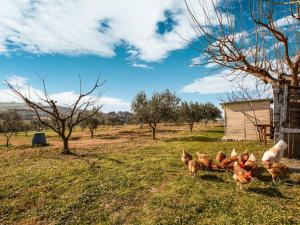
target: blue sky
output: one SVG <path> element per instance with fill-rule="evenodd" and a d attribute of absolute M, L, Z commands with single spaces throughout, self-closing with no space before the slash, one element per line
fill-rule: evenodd
<path fill-rule="evenodd" d="M 167 89 L 177 93 L 183 100 L 204 102 L 209 101 L 218 104 L 220 98 L 224 98 L 224 94 L 228 89 L 228 83 L 218 75 L 230 72 L 226 69 L 220 69 L 216 70 L 214 66 L 191 66 L 193 59 L 200 57 L 199 53 L 189 47 L 180 35 L 191 41 L 196 37 L 193 30 L 186 18 L 185 6 L 182 0 L 153 0 L 149 1 L 135 0 L 122 1 L 118 0 L 105 1 L 101 0 L 64 0 L 38 1 L 22 0 L 0 1 L 0 80 L 9 79 L 14 79 L 23 85 L 29 85 L 38 91 L 42 86 L 38 76 L 46 78 L 49 92 L 64 99 L 71 99 L 78 89 L 79 75 L 83 78 L 83 86 L 89 87 L 100 73 L 101 79 L 106 81 L 103 96 L 104 111 L 117 110 L 130 110 L 130 103 L 135 94 L 143 90 L 149 95 L 156 91 Z M 0 83 L 0 101 L 13 101 L 12 96 L 2 94 L 7 91 L 4 85 Z M 194 8 L 201 18 L 200 6 Z M 212 9 L 211 2 L 207 1 L 208 10 Z M 192 5 L 197 1 L 190 0 Z"/>

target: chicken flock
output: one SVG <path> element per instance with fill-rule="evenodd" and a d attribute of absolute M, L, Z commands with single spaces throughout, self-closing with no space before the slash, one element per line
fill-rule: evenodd
<path fill-rule="evenodd" d="M 192 155 L 184 150 L 183 151 L 181 159 L 184 164 L 186 168 L 194 177 L 199 170 L 220 170 L 233 171 L 233 178 L 239 188 L 242 190 L 243 185 L 250 183 L 258 168 L 258 164 L 255 156 L 252 152 L 251 156 L 247 151 L 239 155 L 234 148 L 228 158 L 223 151 L 219 151 L 216 155 L 215 160 L 211 159 L 209 155 L 197 152 L 196 153 L 197 158 L 193 159 Z M 282 158 L 287 145 L 282 139 L 277 144 L 263 154 L 262 161 L 263 165 L 270 174 L 274 183 L 281 178 L 288 178 L 290 174 L 290 168 L 280 162 Z"/>

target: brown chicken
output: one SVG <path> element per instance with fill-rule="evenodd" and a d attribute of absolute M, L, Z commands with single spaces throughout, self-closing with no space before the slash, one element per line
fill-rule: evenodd
<path fill-rule="evenodd" d="M 285 165 L 281 163 L 275 163 L 265 162 L 265 164 L 264 165 L 268 172 L 271 174 L 273 182 L 275 183 L 276 179 L 279 180 L 281 179 L 279 178 L 289 178 L 290 173 L 290 168 Z"/>
<path fill-rule="evenodd" d="M 256 159 L 253 153 L 252 153 L 248 160 L 247 161 L 243 166 L 242 164 L 242 168 L 251 173 L 251 175 L 252 177 L 255 171 L 256 171 L 258 167 L 257 164 Z"/>
<path fill-rule="evenodd" d="M 237 160 L 234 164 L 234 173 L 233 178 L 237 184 L 237 185 L 242 191 L 242 186 L 249 183 L 251 181 L 252 177 L 250 173 L 243 169 L 239 166 Z"/>
<path fill-rule="evenodd" d="M 249 154 L 246 150 L 246 152 L 242 153 L 239 160 L 241 164 L 242 162 L 243 166 L 248 160 L 249 158 Z"/>
<path fill-rule="evenodd" d="M 211 160 L 207 154 L 201 154 L 198 152 L 196 152 L 198 158 L 198 162 L 201 164 L 202 168 L 205 168 L 211 170 L 214 168 L 214 164 L 212 158 Z"/>
<path fill-rule="evenodd" d="M 188 169 L 188 164 L 191 159 L 192 161 L 192 156 L 184 150 L 183 150 L 181 159 L 184 164 L 186 169 Z"/>
<path fill-rule="evenodd" d="M 228 159 L 224 159 L 219 165 L 219 168 L 224 169 L 225 169 L 229 170 L 234 169 L 234 162 L 238 161 L 238 158 L 236 157 L 232 157 Z"/>
<path fill-rule="evenodd" d="M 201 169 L 201 165 L 198 161 L 194 160 L 190 160 L 188 163 L 188 169 L 191 173 L 194 177 L 195 176 L 197 172 Z"/>
<path fill-rule="evenodd" d="M 216 162 L 220 165 L 221 162 L 225 159 L 226 159 L 226 155 L 221 151 L 219 151 L 216 156 Z"/>

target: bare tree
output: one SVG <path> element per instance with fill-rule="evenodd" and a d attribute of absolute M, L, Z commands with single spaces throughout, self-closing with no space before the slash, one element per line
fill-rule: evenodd
<path fill-rule="evenodd" d="M 19 88 L 17 84 L 12 83 L 6 80 L 5 83 L 15 95 L 31 108 L 33 109 L 40 123 L 57 133 L 63 142 L 63 147 L 62 154 L 70 154 L 71 152 L 69 148 L 69 139 L 75 126 L 87 119 L 94 116 L 98 112 L 102 106 L 99 103 L 101 95 L 103 83 L 99 81 L 99 76 L 95 83 L 91 89 L 85 92 L 82 91 L 82 82 L 80 77 L 80 90 L 78 95 L 74 103 L 67 106 L 61 107 L 57 101 L 53 100 L 47 91 L 46 84 L 44 79 L 42 79 L 43 87 L 43 96 L 38 95 L 40 103 L 31 99 L 30 90 L 27 94 Z M 94 108 L 93 113 L 87 113 L 92 107 Z"/>
<path fill-rule="evenodd" d="M 204 19 L 199 17 L 194 9 L 195 6 L 191 4 L 191 0 L 185 0 L 190 21 L 200 42 L 204 40 L 207 47 L 201 46 L 195 46 L 195 49 L 202 52 L 206 59 L 204 63 L 214 63 L 223 67 L 227 67 L 236 72 L 234 76 L 238 77 L 251 75 L 258 78 L 264 82 L 276 86 L 280 86 L 285 83 L 295 86 L 299 86 L 300 62 L 300 37 L 299 33 L 300 27 L 300 1 L 284 1 L 262 0 L 250 1 L 246 9 L 240 1 L 222 1 L 223 6 L 217 5 L 216 1 L 213 0 L 208 3 L 213 5 L 213 10 L 209 11 L 205 1 L 197 1 L 204 17 Z M 286 18 L 277 19 L 280 12 Z M 247 12 L 250 16 L 251 20 L 248 20 Z M 289 29 L 284 26 L 288 25 Z"/>
<path fill-rule="evenodd" d="M 252 103 L 257 100 L 258 100 L 271 98 L 272 94 L 271 93 L 271 85 L 265 84 L 260 80 L 257 78 L 253 78 L 253 84 L 250 88 L 249 84 L 245 84 L 245 82 L 243 82 L 231 83 L 231 91 L 226 93 L 226 98 L 224 99 L 219 99 L 224 103 L 233 102 L 244 102 L 250 108 L 252 115 L 250 115 L 244 111 L 244 116 L 246 116 L 251 123 L 256 127 L 256 133 L 259 139 L 261 130 L 260 131 L 258 126 L 257 126 L 259 122 L 259 118 L 257 118 L 255 104 Z M 248 82 L 250 81 L 249 79 Z"/>

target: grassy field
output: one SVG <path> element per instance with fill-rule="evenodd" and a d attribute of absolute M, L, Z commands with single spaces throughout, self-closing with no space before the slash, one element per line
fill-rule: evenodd
<path fill-rule="evenodd" d="M 229 154 L 234 146 L 238 152 L 247 150 L 256 154 L 259 159 L 266 148 L 256 142 L 220 142 L 223 132 L 223 127 L 211 127 L 207 129 L 197 126 L 193 133 L 189 132 L 187 126 L 165 126 L 161 125 L 157 134 L 158 140 L 152 141 L 150 130 L 146 128 L 141 130 L 136 126 L 129 126 L 113 128 L 104 128 L 97 131 L 94 139 L 90 140 L 87 132 L 82 133 L 78 131 L 74 133 L 70 146 L 76 155 L 65 156 L 60 154 L 62 146 L 55 134 L 48 131 L 47 135 L 50 146 L 35 148 L 30 147 L 32 133 L 28 137 L 21 135 L 12 138 L 12 147 L 6 148 L 0 145 L 0 224 L 140 224 L 300 224 L 300 191 L 299 178 L 297 174 L 293 175 L 291 181 L 272 186 L 270 177 L 263 168 L 259 169 L 259 174 L 243 192 L 237 189 L 230 173 L 220 172 L 200 171 L 194 179 L 184 168 L 180 160 L 182 150 L 184 149 L 193 154 L 197 151 L 215 156 L 216 152 L 226 147 L 225 153 Z M 0 143 L 4 143 L 4 139 L 0 139 Z"/>

